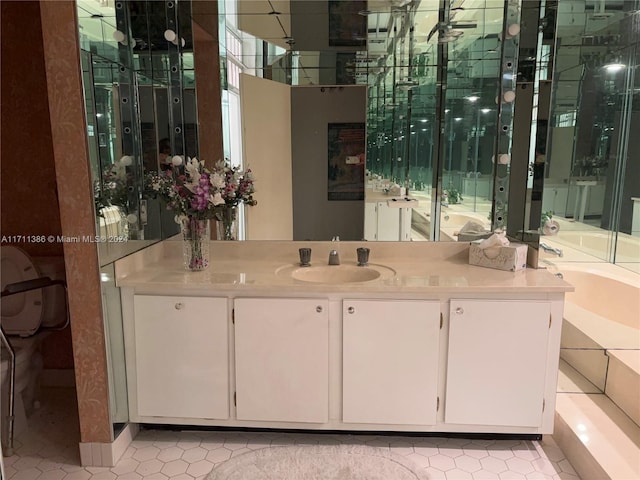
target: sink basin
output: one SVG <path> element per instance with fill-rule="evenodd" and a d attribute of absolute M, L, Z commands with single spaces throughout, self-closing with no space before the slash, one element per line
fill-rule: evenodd
<path fill-rule="evenodd" d="M 294 279 L 305 282 L 331 284 L 362 283 L 376 280 L 380 278 L 387 278 L 395 275 L 395 271 L 387 267 L 379 265 L 371 265 L 364 267 L 360 267 L 354 264 L 344 264 L 340 265 L 320 265 L 307 267 L 293 266 L 289 266 L 279 269 L 277 273 L 282 276 L 289 276 Z"/>

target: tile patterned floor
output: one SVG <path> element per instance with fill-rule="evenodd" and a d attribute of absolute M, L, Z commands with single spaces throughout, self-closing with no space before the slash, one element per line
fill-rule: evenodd
<path fill-rule="evenodd" d="M 77 418 L 74 419 L 72 391 L 65 389 L 49 389 L 42 408 L 32 415 L 28 432 L 22 434 L 15 440 L 15 455 L 5 458 L 5 473 L 9 480 L 187 480 L 202 479 L 217 465 L 235 456 L 254 450 L 276 446 L 299 444 L 365 444 L 388 449 L 410 459 L 427 473 L 430 479 L 457 480 L 469 479 L 474 480 L 537 480 L 542 479 L 565 480 L 580 480 L 556 444 L 546 436 L 542 442 L 511 440 L 474 440 L 454 438 L 316 434 L 298 434 L 274 432 L 233 432 L 142 430 L 117 465 L 111 468 L 79 466 Z"/>

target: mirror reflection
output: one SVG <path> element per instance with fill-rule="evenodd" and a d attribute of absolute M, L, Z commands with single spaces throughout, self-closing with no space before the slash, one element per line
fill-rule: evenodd
<path fill-rule="evenodd" d="M 543 213 L 552 218 L 555 235 L 544 235 L 540 240 L 548 247 L 543 255 L 547 257 L 562 254 L 564 261 L 608 261 L 638 272 L 640 257 L 640 224 L 637 219 L 640 214 L 640 179 L 638 175 L 640 142 L 634 134 L 640 124 L 640 93 L 637 71 L 640 57 L 639 36 L 634 23 L 638 20 L 637 6 L 634 2 L 622 1 L 598 3 L 579 1 L 558 3 L 558 46 L 553 81 L 553 95 L 549 128 L 547 165 L 544 174 Z"/>
<path fill-rule="evenodd" d="M 482 231 L 490 231 L 493 166 L 498 110 L 496 81 L 501 75 L 500 35 L 504 27 L 504 2 L 478 0 L 466 2 L 463 9 L 450 4 L 443 11 L 430 2 L 377 2 L 297 1 L 272 3 L 265 1 L 219 2 L 221 63 L 223 70 L 222 114 L 225 158 L 256 171 L 258 206 L 246 214 L 246 239 L 329 239 L 337 235 L 346 240 L 457 240 L 461 228 L 472 219 Z M 97 138 L 111 138 L 113 148 L 93 147 L 98 219 L 106 214 L 111 231 L 145 243 L 178 232 L 169 215 L 144 188 L 144 173 L 163 167 L 169 152 L 187 157 L 198 155 L 197 107 L 190 3 L 151 1 L 117 2 L 122 8 L 96 9 L 94 1 L 78 2 L 83 49 L 87 66 L 87 103 L 94 101 L 96 111 L 87 110 Z M 288 130 L 289 144 L 270 154 L 291 163 L 291 192 L 278 192 L 282 183 L 271 176 L 263 147 L 256 155 L 251 150 L 262 133 L 247 127 L 266 99 L 263 91 L 259 102 L 247 102 L 248 75 L 263 80 L 262 89 L 278 89 L 271 82 L 288 87 L 291 112 L 308 117 L 326 109 L 328 96 L 343 95 L 337 102 L 345 111 L 326 114 L 326 124 L 304 125 L 299 118 L 277 118 L 275 106 L 267 107 L 273 122 Z M 102 92 L 93 66 L 102 62 L 112 75 L 104 84 L 110 91 L 111 103 L 95 102 Z M 340 135 L 354 135 L 354 124 L 364 125 L 360 146 L 343 144 Z M 352 104 L 364 95 L 364 102 L 348 112 L 343 101 L 349 92 Z M 287 216 L 284 227 L 274 228 L 273 215 Z M 312 100 L 303 89 L 319 89 L 324 95 Z M 313 163 L 316 174 L 295 176 Z M 273 201 L 293 203 L 278 213 Z M 407 197 L 405 208 L 390 203 Z M 118 121 L 111 126 L 101 124 L 109 117 Z"/>
<path fill-rule="evenodd" d="M 245 238 L 327 239 L 341 234 L 344 239 L 457 240 L 463 226 L 472 219 L 486 231 L 508 221 L 509 176 L 498 186 L 501 168 L 509 172 L 511 135 L 504 132 L 506 85 L 496 88 L 496 82 L 509 73 L 508 40 L 519 28 L 502 1 L 479 0 L 448 4 L 442 10 L 428 2 L 310 2 L 218 1 L 222 79 L 222 113 L 225 156 L 244 166 L 259 165 L 265 149 L 252 154 L 252 133 L 246 128 L 265 100 L 245 103 L 246 75 L 289 87 L 288 102 L 294 101 L 294 89 L 326 87 L 337 96 L 338 88 L 366 88 L 365 110 L 356 118 L 328 120 L 332 124 L 365 122 L 365 200 L 341 199 L 329 191 L 330 176 L 341 173 L 329 164 L 328 124 L 317 137 L 320 153 L 298 152 L 291 137 L 309 139 L 288 117 L 288 149 L 294 171 L 304 171 L 304 161 L 321 154 L 321 172 L 311 178 L 292 179 L 291 193 L 275 195 L 277 177 L 258 175 L 259 207 L 247 216 Z M 634 2 L 622 1 L 606 4 L 599 13 L 594 3 L 577 0 L 558 5 L 550 1 L 541 30 L 550 32 L 558 21 L 558 62 L 554 62 L 553 42 L 544 41 L 536 59 L 541 99 L 553 98 L 551 111 L 538 116 L 536 141 L 545 147 L 530 155 L 526 184 L 531 190 L 539 158 L 545 159 L 543 204 L 530 211 L 525 203 L 525 216 L 537 217 L 513 231 L 532 232 L 548 223 L 547 233 L 598 229 L 592 254 L 602 260 L 632 262 L 637 250 L 633 242 L 634 183 L 631 178 L 634 143 L 626 134 L 635 121 L 634 67 L 637 63 L 637 40 L 630 25 Z M 183 2 L 168 15 L 166 2 L 123 2 L 125 16 L 113 8 L 80 1 L 78 5 L 86 89 L 89 137 L 97 188 L 98 232 L 111 235 L 125 232 L 129 239 L 149 242 L 178 232 L 169 212 L 144 193 L 143 174 L 161 166 L 167 151 L 198 155 L 197 108 L 190 2 Z M 269 194 L 281 199 L 294 198 L 290 206 L 280 202 L 276 215 L 288 217 L 284 232 L 260 228 L 259 219 L 273 224 Z M 306 206 L 298 208 L 297 186 L 318 192 L 305 201 L 320 208 L 311 214 Z M 411 206 L 388 212 L 388 201 L 404 195 L 412 198 Z M 169 21 L 181 32 L 179 40 L 164 37 Z M 306 228 L 303 218 L 316 217 L 315 228 Z M 120 36 L 119 23 L 126 22 L 129 36 Z M 136 93 L 128 105 L 122 101 L 133 88 Z M 560 233 L 547 241 L 570 241 Z M 126 129 L 136 141 L 127 148 Z M 582 102 L 583 98 L 596 98 L 598 106 Z M 171 72 L 176 57 L 180 59 L 178 72 Z M 581 23 L 576 24 L 575 12 L 584 12 Z M 357 225 L 355 232 L 343 231 L 345 225 Z M 178 88 L 179 108 L 171 103 Z M 355 168 L 345 164 L 343 178 Z M 503 215 L 493 215 L 498 202 Z M 526 74 L 522 60 L 517 73 Z M 354 209 L 357 220 L 344 213 Z M 552 67 L 555 72 L 552 88 L 550 82 Z"/>

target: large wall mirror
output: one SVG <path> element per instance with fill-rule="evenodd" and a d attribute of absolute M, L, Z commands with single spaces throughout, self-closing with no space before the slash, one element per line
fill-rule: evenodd
<path fill-rule="evenodd" d="M 467 240 L 488 235 L 494 228 L 506 228 L 510 161 L 496 169 L 496 158 L 509 158 L 513 133 L 513 109 L 517 77 L 520 30 L 520 2 L 479 0 L 427 2 L 413 1 L 222 1 L 226 46 L 222 51 L 229 72 L 239 69 L 243 74 L 229 79 L 228 97 L 237 99 L 243 140 L 236 148 L 256 174 L 258 206 L 248 209 L 247 239 L 329 240 L 337 236 L 346 240 L 443 241 Z M 280 176 L 291 176 L 292 210 L 281 208 L 289 196 L 271 175 L 275 165 Z M 272 214 L 291 218 L 274 229 Z M 503 194 L 497 214 L 493 210 L 496 190 Z M 529 144 L 529 135 L 518 141 Z M 519 189 L 527 190 L 527 178 Z M 522 224 L 514 233 L 523 232 Z"/>
<path fill-rule="evenodd" d="M 205 0 L 196 1 L 199 19 L 218 24 L 221 80 L 224 156 L 255 171 L 258 206 L 243 209 L 243 239 L 328 240 L 337 237 L 346 240 L 444 241 L 467 240 L 505 226 L 507 217 L 493 213 L 497 150 L 509 155 L 513 102 L 507 91 L 515 89 L 513 73 L 517 67 L 519 3 L 499 0 L 417 1 L 268 0 L 216 1 L 217 9 L 201 8 Z M 126 1 L 110 3 L 78 0 L 78 8 L 99 233 L 127 234 L 126 247 L 106 243 L 103 264 L 179 231 L 171 213 L 143 187 L 145 173 L 161 168 L 166 155 L 200 156 L 200 140 L 220 134 L 216 127 L 198 120 L 204 96 L 195 89 L 196 68 L 219 60 L 193 48 L 194 10 L 190 1 Z M 508 200 L 507 176 L 498 187 Z"/>

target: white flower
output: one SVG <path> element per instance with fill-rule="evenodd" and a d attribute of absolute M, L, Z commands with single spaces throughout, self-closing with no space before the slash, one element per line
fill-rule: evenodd
<path fill-rule="evenodd" d="M 197 185 L 199 181 L 201 176 L 200 171 L 200 164 L 202 163 L 195 158 L 190 159 L 186 162 L 185 167 L 186 172 L 192 183 L 192 184 Z M 189 190 L 194 191 L 190 187 L 185 184 L 189 189 Z"/>
<path fill-rule="evenodd" d="M 216 192 L 215 194 L 210 196 L 210 202 L 215 206 L 220 205 L 225 203 L 225 202 L 220 192 Z"/>
<path fill-rule="evenodd" d="M 182 164 L 183 163 L 182 158 L 181 156 L 177 155 L 176 155 L 172 157 L 171 162 L 174 166 L 178 166 Z"/>
<path fill-rule="evenodd" d="M 177 224 L 181 224 L 183 220 L 187 220 L 188 218 L 186 215 L 182 214 L 174 216 L 174 220 Z"/>
<path fill-rule="evenodd" d="M 184 185 L 184 187 L 188 190 L 193 193 L 196 193 L 196 189 L 199 184 L 196 181 L 195 183 L 189 182 L 185 182 Z"/>
<path fill-rule="evenodd" d="M 225 177 L 222 175 L 218 173 L 213 173 L 210 177 L 210 184 L 215 188 L 221 189 L 225 187 Z"/>
<path fill-rule="evenodd" d="M 159 191 L 161 187 L 160 182 L 156 182 L 158 181 L 152 183 L 152 189 L 155 191 Z"/>

